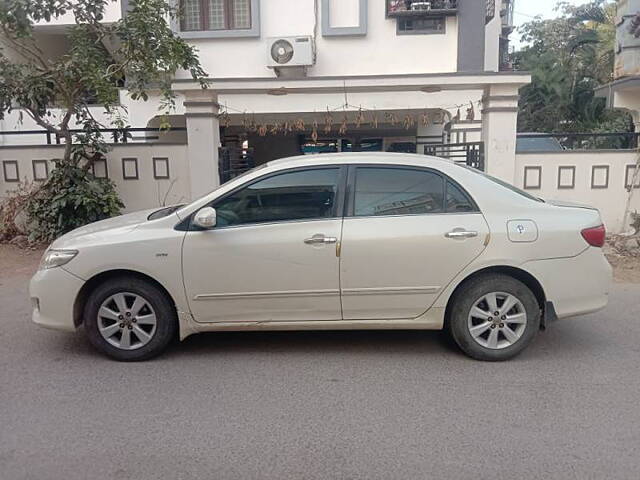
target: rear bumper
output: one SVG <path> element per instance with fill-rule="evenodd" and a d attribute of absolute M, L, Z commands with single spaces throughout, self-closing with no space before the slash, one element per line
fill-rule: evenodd
<path fill-rule="evenodd" d="M 612 269 L 600 248 L 590 247 L 576 257 L 561 259 L 540 260 L 528 262 L 524 265 L 527 270 L 540 281 L 547 297 L 547 301 L 552 303 L 555 311 L 555 315 L 558 319 L 600 311 L 608 304 L 608 297 L 612 281 Z"/>
<path fill-rule="evenodd" d="M 73 315 L 73 306 L 79 292 L 85 282 L 60 267 L 38 271 L 31 279 L 29 289 L 32 305 L 32 318 L 33 322 L 46 328 L 65 331 L 74 331 L 75 327 Z"/>

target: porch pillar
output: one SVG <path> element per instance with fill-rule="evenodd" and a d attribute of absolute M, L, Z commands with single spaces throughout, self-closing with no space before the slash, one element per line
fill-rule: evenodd
<path fill-rule="evenodd" d="M 188 161 L 191 199 L 196 199 L 211 191 L 220 184 L 218 164 L 218 151 L 220 144 L 220 127 L 218 115 L 219 107 L 217 93 L 209 90 L 201 90 L 192 92 L 185 92 L 185 111 L 188 144 L 187 151 L 187 157 Z"/>
<path fill-rule="evenodd" d="M 640 110 L 636 110 L 629 112 L 631 113 L 633 122 L 635 127 L 635 131 L 636 133 L 640 133 Z"/>
<path fill-rule="evenodd" d="M 482 122 L 482 138 L 485 150 L 485 171 L 491 175 L 512 184 L 515 182 L 516 144 L 518 108 L 519 97 L 518 90 L 520 85 L 491 85 L 486 88 L 483 99 Z"/>

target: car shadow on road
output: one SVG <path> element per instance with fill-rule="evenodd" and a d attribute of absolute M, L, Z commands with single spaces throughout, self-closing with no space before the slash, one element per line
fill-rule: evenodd
<path fill-rule="evenodd" d="M 385 356 L 389 355 L 422 356 L 433 358 L 447 357 L 467 360 L 446 332 L 422 330 L 350 330 L 346 331 L 303 331 L 217 332 L 195 334 L 181 342 L 175 341 L 159 359 L 191 359 L 206 356 L 266 354 L 335 354 Z M 546 331 L 540 332 L 531 346 L 516 359 L 548 358 L 551 354 L 556 360 L 582 354 L 589 355 L 605 347 L 599 334 L 594 340 L 593 331 L 600 322 L 576 319 L 553 323 Z M 50 339 L 49 345 L 59 356 L 102 357 L 90 346 L 83 332 L 78 335 L 59 335 L 56 340 Z"/>
<path fill-rule="evenodd" d="M 173 345 L 168 353 L 174 357 L 197 355 L 217 354 L 278 353 L 341 353 L 392 354 L 401 353 L 408 354 L 415 353 L 444 354 L 455 353 L 455 349 L 445 334 L 437 331 L 407 331 L 392 330 L 372 331 L 310 331 L 226 332 L 203 333 L 191 336 L 184 341 Z"/>

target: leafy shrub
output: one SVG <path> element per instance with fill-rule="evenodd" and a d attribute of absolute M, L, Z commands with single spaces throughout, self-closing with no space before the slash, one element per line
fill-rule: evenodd
<path fill-rule="evenodd" d="M 97 178 L 86 168 L 73 163 L 58 161 L 49 178 L 38 190 L 33 193 L 27 203 L 26 209 L 29 221 L 29 242 L 49 242 L 61 235 L 86 224 L 111 217 L 119 214 L 124 205 L 119 198 L 113 182 L 109 179 Z"/>

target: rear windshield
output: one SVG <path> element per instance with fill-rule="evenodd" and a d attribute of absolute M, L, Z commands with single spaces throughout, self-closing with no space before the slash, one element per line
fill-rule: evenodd
<path fill-rule="evenodd" d="M 470 167 L 462 165 L 459 165 L 464 168 L 482 176 L 487 179 L 507 189 L 528 199 L 538 202 L 544 202 L 544 200 L 538 197 L 536 197 L 506 182 L 489 175 L 475 168 Z"/>

